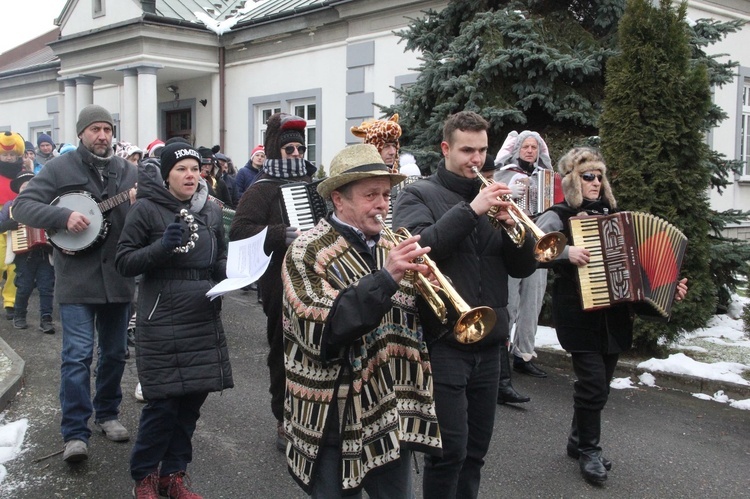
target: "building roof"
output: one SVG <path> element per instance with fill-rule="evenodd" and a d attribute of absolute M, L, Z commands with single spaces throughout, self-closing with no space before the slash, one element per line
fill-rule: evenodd
<path fill-rule="evenodd" d="M 26 71 L 34 71 L 35 68 L 40 68 L 59 61 L 51 49 L 47 44 L 52 41 L 58 38 L 60 34 L 60 29 L 56 28 L 48 32 L 6 52 L 0 54 L 0 74 L 22 69 Z"/>
<path fill-rule="evenodd" d="M 201 12 L 206 14 L 215 19 L 219 20 L 235 16 L 245 5 L 254 3 L 254 0 L 156 0 L 156 14 L 163 17 L 192 21 L 197 21 L 196 12 Z"/>

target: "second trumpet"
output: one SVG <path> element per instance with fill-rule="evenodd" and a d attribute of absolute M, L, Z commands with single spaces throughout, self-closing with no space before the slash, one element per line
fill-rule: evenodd
<path fill-rule="evenodd" d="M 530 230 L 535 239 L 534 255 L 536 260 L 540 262 L 548 262 L 555 259 L 563 250 L 567 242 L 567 238 L 559 232 L 544 233 L 518 206 L 512 199 L 510 195 L 498 196 L 499 200 L 509 203 L 508 213 L 515 225 L 508 227 L 496 218 L 499 208 L 494 206 L 486 213 L 495 228 L 503 228 L 518 247 L 523 245 L 527 229 Z M 494 180 L 488 179 L 482 175 L 477 167 L 472 167 L 472 171 L 476 174 L 485 187 L 494 184 Z"/>

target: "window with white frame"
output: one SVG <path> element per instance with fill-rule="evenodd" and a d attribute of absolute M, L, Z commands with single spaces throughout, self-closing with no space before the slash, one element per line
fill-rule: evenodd
<path fill-rule="evenodd" d="M 294 115 L 301 117 L 307 121 L 305 135 L 307 148 L 305 158 L 315 165 L 316 152 L 318 140 L 317 133 L 317 112 L 316 103 L 312 100 L 296 101 L 291 103 L 291 107 Z"/>
<path fill-rule="evenodd" d="M 277 102 L 273 104 L 264 105 L 258 107 L 256 115 L 259 121 L 257 125 L 258 134 L 257 137 L 258 142 L 254 145 L 260 145 L 265 143 L 265 138 L 267 126 L 267 121 L 271 115 L 282 111 Z M 252 145 L 251 149 L 256 146 Z"/>
<path fill-rule="evenodd" d="M 740 145 L 740 159 L 744 165 L 743 171 L 744 175 L 750 175 L 750 166 L 747 164 L 750 159 L 750 80 L 746 79 L 744 84 L 742 104 L 741 136 Z"/>

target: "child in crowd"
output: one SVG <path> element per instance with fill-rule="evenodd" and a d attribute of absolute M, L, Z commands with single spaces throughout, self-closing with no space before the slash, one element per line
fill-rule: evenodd
<path fill-rule="evenodd" d="M 16 268 L 15 275 L 16 297 L 13 324 L 16 329 L 28 329 L 26 316 L 29 299 L 36 285 L 39 292 L 40 314 L 40 324 L 39 329 L 46 334 L 54 334 L 55 330 L 52 317 L 55 276 L 51 260 L 52 247 L 46 242 L 46 236 L 42 239 L 34 237 L 34 232 L 43 236 L 45 232 L 19 225 L 12 217 L 12 208 L 13 200 L 5 204 L 0 212 L 0 231 L 8 234 L 6 257 L 6 263 L 14 263 Z M 22 171 L 10 182 L 10 189 L 16 194 L 20 193 L 34 176 L 32 172 Z M 19 239 L 23 242 L 24 248 L 13 248 L 11 240 L 13 233 L 20 230 L 22 235 Z"/>

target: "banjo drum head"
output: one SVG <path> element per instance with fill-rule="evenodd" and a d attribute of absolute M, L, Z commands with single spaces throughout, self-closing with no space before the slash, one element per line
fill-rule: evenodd
<path fill-rule="evenodd" d="M 68 209 L 79 212 L 88 218 L 90 222 L 89 226 L 82 232 L 78 233 L 74 233 L 70 232 L 66 229 L 62 230 L 50 231 L 50 240 L 57 247 L 63 251 L 74 252 L 85 249 L 93 244 L 100 237 L 101 231 L 104 225 L 104 217 L 97 203 L 92 196 L 84 192 L 66 193 L 54 200 L 51 205 Z"/>

